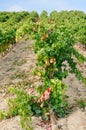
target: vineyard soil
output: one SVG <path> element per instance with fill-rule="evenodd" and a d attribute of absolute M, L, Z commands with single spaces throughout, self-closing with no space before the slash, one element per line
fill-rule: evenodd
<path fill-rule="evenodd" d="M 6 99 L 10 97 L 13 98 L 14 96 L 8 92 L 8 88 L 11 86 L 15 87 L 17 86 L 21 87 L 25 87 L 26 91 L 32 94 L 36 93 L 35 92 L 35 87 L 39 82 L 39 78 L 33 75 L 33 71 L 35 67 L 36 59 L 36 57 L 33 51 L 33 46 L 32 41 L 29 41 L 25 42 L 21 42 L 14 47 L 6 56 L 0 58 L 0 110 L 4 110 L 7 111 L 8 109 L 8 107 Z M 86 130 L 86 108 L 82 109 L 81 107 L 80 109 L 80 102 L 81 100 L 85 101 L 86 99 L 86 88 L 80 81 L 79 82 L 75 76 L 70 74 L 64 81 L 68 86 L 67 94 L 69 97 L 69 101 L 68 101 L 71 108 L 71 111 L 67 117 L 59 119 L 56 120 L 54 116 L 52 115 L 51 114 L 52 119 L 52 123 L 54 127 L 53 126 L 53 130 Z M 12 118 L 0 121 L 0 130 L 22 130 L 20 123 L 20 119 L 19 116 L 15 116 L 17 117 L 12 117 Z M 33 117 L 32 116 L 34 130 L 47 130 L 49 123 L 45 123 L 41 121 L 41 118 Z M 85 65 L 78 65 L 79 68 L 86 77 L 86 63 L 83 64 Z M 86 56 L 86 50 L 82 49 L 79 45 L 74 46 L 85 56 Z"/>

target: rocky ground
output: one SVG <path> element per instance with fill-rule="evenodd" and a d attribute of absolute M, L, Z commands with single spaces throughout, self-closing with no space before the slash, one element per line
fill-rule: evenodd
<path fill-rule="evenodd" d="M 37 80 L 38 80 L 36 76 L 35 78 L 33 74 L 34 67 L 35 69 L 36 57 L 33 51 L 33 46 L 32 41 L 29 41 L 25 42 L 21 42 L 14 47 L 8 54 L 3 57 L 0 58 L 0 110 L 6 110 L 7 112 L 8 108 L 7 102 L 6 100 L 7 98 L 13 96 L 8 93 L 8 87 L 10 86 L 14 86 L 24 84 L 22 85 L 26 87 L 26 90 L 28 87 L 33 88 L 38 83 Z M 52 114 L 51 116 L 52 120 L 51 118 L 52 126 L 53 130 L 86 130 L 86 109 L 81 109 L 80 106 L 79 102 L 82 100 L 82 101 L 86 101 L 86 87 L 84 84 L 77 80 L 77 78 L 73 75 L 70 74 L 64 81 L 68 86 L 67 94 L 69 97 L 69 104 L 73 109 L 69 115 L 67 117 L 56 120 L 54 116 Z M 0 121 L 0 130 L 22 130 L 20 123 L 20 119 L 19 116 L 17 116 L 9 119 L 3 120 Z M 34 130 L 49 130 L 48 127 L 49 124 L 42 123 L 40 118 L 34 117 L 32 117 L 33 122 Z M 79 68 L 86 77 L 86 63 L 83 64 L 85 65 L 79 65 Z M 76 48 L 77 49 L 85 56 L 86 56 L 86 50 L 83 49 L 78 46 L 80 45 L 77 45 Z"/>

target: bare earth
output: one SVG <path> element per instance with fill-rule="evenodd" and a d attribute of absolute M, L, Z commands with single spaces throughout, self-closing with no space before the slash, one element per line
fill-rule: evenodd
<path fill-rule="evenodd" d="M 33 75 L 33 71 L 35 67 L 36 59 L 36 57 L 33 51 L 33 48 L 32 41 L 28 41 L 26 42 L 21 42 L 14 47 L 7 55 L 1 58 L 0 59 L 0 110 L 6 110 L 7 112 L 8 108 L 7 101 L 6 102 L 7 97 L 11 97 L 13 96 L 9 94 L 7 89 L 9 85 L 10 86 L 15 86 L 19 84 L 21 86 L 20 84 L 24 84 L 26 87 L 27 90 L 29 87 L 33 88 L 37 84 L 39 79 Z M 86 130 L 86 109 L 80 109 L 78 102 L 79 101 L 81 100 L 86 101 L 86 87 L 84 84 L 77 80 L 77 78 L 73 75 L 70 74 L 64 81 L 68 86 L 67 95 L 69 95 L 69 105 L 74 108 L 73 109 L 72 111 L 67 117 L 56 120 L 54 116 L 52 114 L 51 116 L 52 130 Z M 19 116 L 17 116 L 12 118 L 0 121 L 0 130 L 22 130 L 20 123 L 20 119 Z M 32 117 L 34 130 L 50 130 L 46 128 L 46 124 L 42 123 L 40 118 L 34 117 Z M 85 62 L 83 66 L 81 65 L 78 66 L 79 68 L 82 72 L 85 77 L 86 75 L 86 64 Z M 85 57 L 86 55 L 86 50 L 81 49 L 77 44 L 76 49 L 78 49 Z M 27 82 L 27 86 L 26 84 Z"/>

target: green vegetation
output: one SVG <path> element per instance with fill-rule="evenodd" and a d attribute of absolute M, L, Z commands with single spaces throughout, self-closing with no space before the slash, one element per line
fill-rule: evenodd
<path fill-rule="evenodd" d="M 27 16 L 30 14 L 26 12 L 14 13 L 16 12 L 11 13 L 7 12 L 1 12 L 0 15 L 0 53 L 3 52 L 4 52 L 11 47 L 11 45 L 15 44 L 16 42 L 16 30 L 22 25 L 24 21 L 27 17 Z"/>
<path fill-rule="evenodd" d="M 86 14 L 80 11 L 64 11 L 58 12 L 56 11 L 52 11 L 48 17 L 48 13 L 45 11 L 43 11 L 39 16 L 37 12 L 33 11 L 31 12 L 11 12 L 13 13 L 7 12 L 0 12 L 0 53 L 3 52 L 4 52 L 10 48 L 12 43 L 12 45 L 24 37 L 27 37 L 32 38 L 29 36 L 29 32 L 30 34 L 32 33 L 33 35 L 33 31 L 36 31 L 36 28 L 34 27 L 39 20 L 41 24 L 44 23 L 45 23 L 50 21 L 52 25 L 55 23 L 58 25 L 56 26 L 61 26 L 61 25 L 65 26 L 71 30 L 69 31 L 72 31 L 75 37 L 76 42 L 79 42 L 85 45 L 86 48 Z M 33 25 L 33 29 L 32 27 Z"/>
<path fill-rule="evenodd" d="M 54 112 L 58 117 L 62 117 L 66 115 L 68 112 L 68 108 L 67 97 L 65 94 L 67 87 L 62 81 L 63 79 L 67 77 L 69 73 L 71 73 L 75 74 L 77 78 L 83 82 L 86 86 L 86 80 L 78 69 L 77 66 L 77 61 L 82 64 L 86 59 L 83 55 L 79 54 L 80 53 L 76 50 L 75 50 L 74 46 L 77 42 L 81 42 L 82 44 L 86 45 L 86 41 L 85 37 L 86 31 L 86 26 L 85 22 L 86 20 L 86 16 L 83 12 L 77 11 L 64 11 L 60 12 L 54 11 L 48 16 L 47 12 L 43 11 L 40 15 L 40 16 L 34 11 L 30 13 L 24 12 L 19 13 L 21 14 L 14 15 L 9 13 L 1 18 L 1 19 L 4 18 L 1 22 L 2 26 L 1 37 L 1 52 L 3 48 L 2 45 L 6 44 L 14 44 L 12 43 L 18 41 L 22 38 L 27 39 L 32 39 L 35 41 L 34 48 L 34 52 L 36 53 L 37 57 L 37 64 L 36 62 L 37 67 L 34 73 L 39 76 L 41 81 L 43 82 L 42 87 L 38 86 L 37 85 L 37 90 L 38 96 L 32 96 L 28 94 L 23 90 L 21 89 L 11 88 L 11 90 L 15 95 L 16 93 L 16 98 L 8 102 L 10 107 L 8 112 L 6 114 L 2 112 L 1 113 L 1 118 L 6 118 L 17 115 L 18 114 L 19 116 L 20 114 L 22 127 L 26 130 L 32 130 L 31 116 L 35 115 L 38 116 L 42 115 L 42 119 L 49 120 L 50 116 L 50 111 L 54 111 Z M 12 38 L 7 37 L 6 33 L 3 32 L 6 25 L 10 25 L 8 23 L 12 24 L 11 26 L 13 30 L 9 29 L 8 28 L 7 33 L 11 31 L 14 31 L 14 33 L 9 33 L 13 36 L 14 40 Z M 21 76 L 20 72 L 19 74 L 15 74 L 15 77 L 20 78 L 24 78 L 27 76 L 23 72 Z M 3 41 L 5 38 L 3 40 L 3 35 L 6 37 L 8 41 Z M 82 102 L 80 104 L 82 108 L 84 105 Z M 12 21 L 13 19 L 14 24 L 13 26 Z M 10 18 L 11 14 L 13 17 Z"/>

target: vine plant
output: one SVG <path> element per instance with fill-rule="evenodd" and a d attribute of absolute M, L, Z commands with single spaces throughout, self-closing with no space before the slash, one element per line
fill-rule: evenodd
<path fill-rule="evenodd" d="M 55 23 L 51 24 L 51 20 L 49 24 L 49 22 L 45 24 L 37 24 L 37 34 L 35 30 L 35 40 L 36 38 L 35 47 L 35 52 L 37 55 L 37 73 L 39 77 L 40 75 L 42 82 L 43 80 L 43 85 L 40 89 L 40 86 L 39 89 L 41 94 L 45 92 L 50 86 L 52 90 L 49 98 L 48 105 L 48 110 L 51 109 L 56 113 L 58 117 L 64 116 L 65 115 L 67 111 L 65 111 L 67 107 L 67 102 L 66 98 L 65 91 L 67 87 L 64 83 L 62 83 L 63 78 L 65 78 L 67 77 L 69 73 L 74 73 L 77 78 L 86 84 L 86 80 L 81 73 L 77 68 L 77 61 L 81 63 L 84 63 L 82 62 L 86 61 L 86 58 L 82 55 L 74 48 L 75 42 L 71 29 L 69 30 L 66 26 L 62 25 L 61 26 L 57 26 L 57 22 L 56 24 L 54 20 L 53 22 Z"/>

